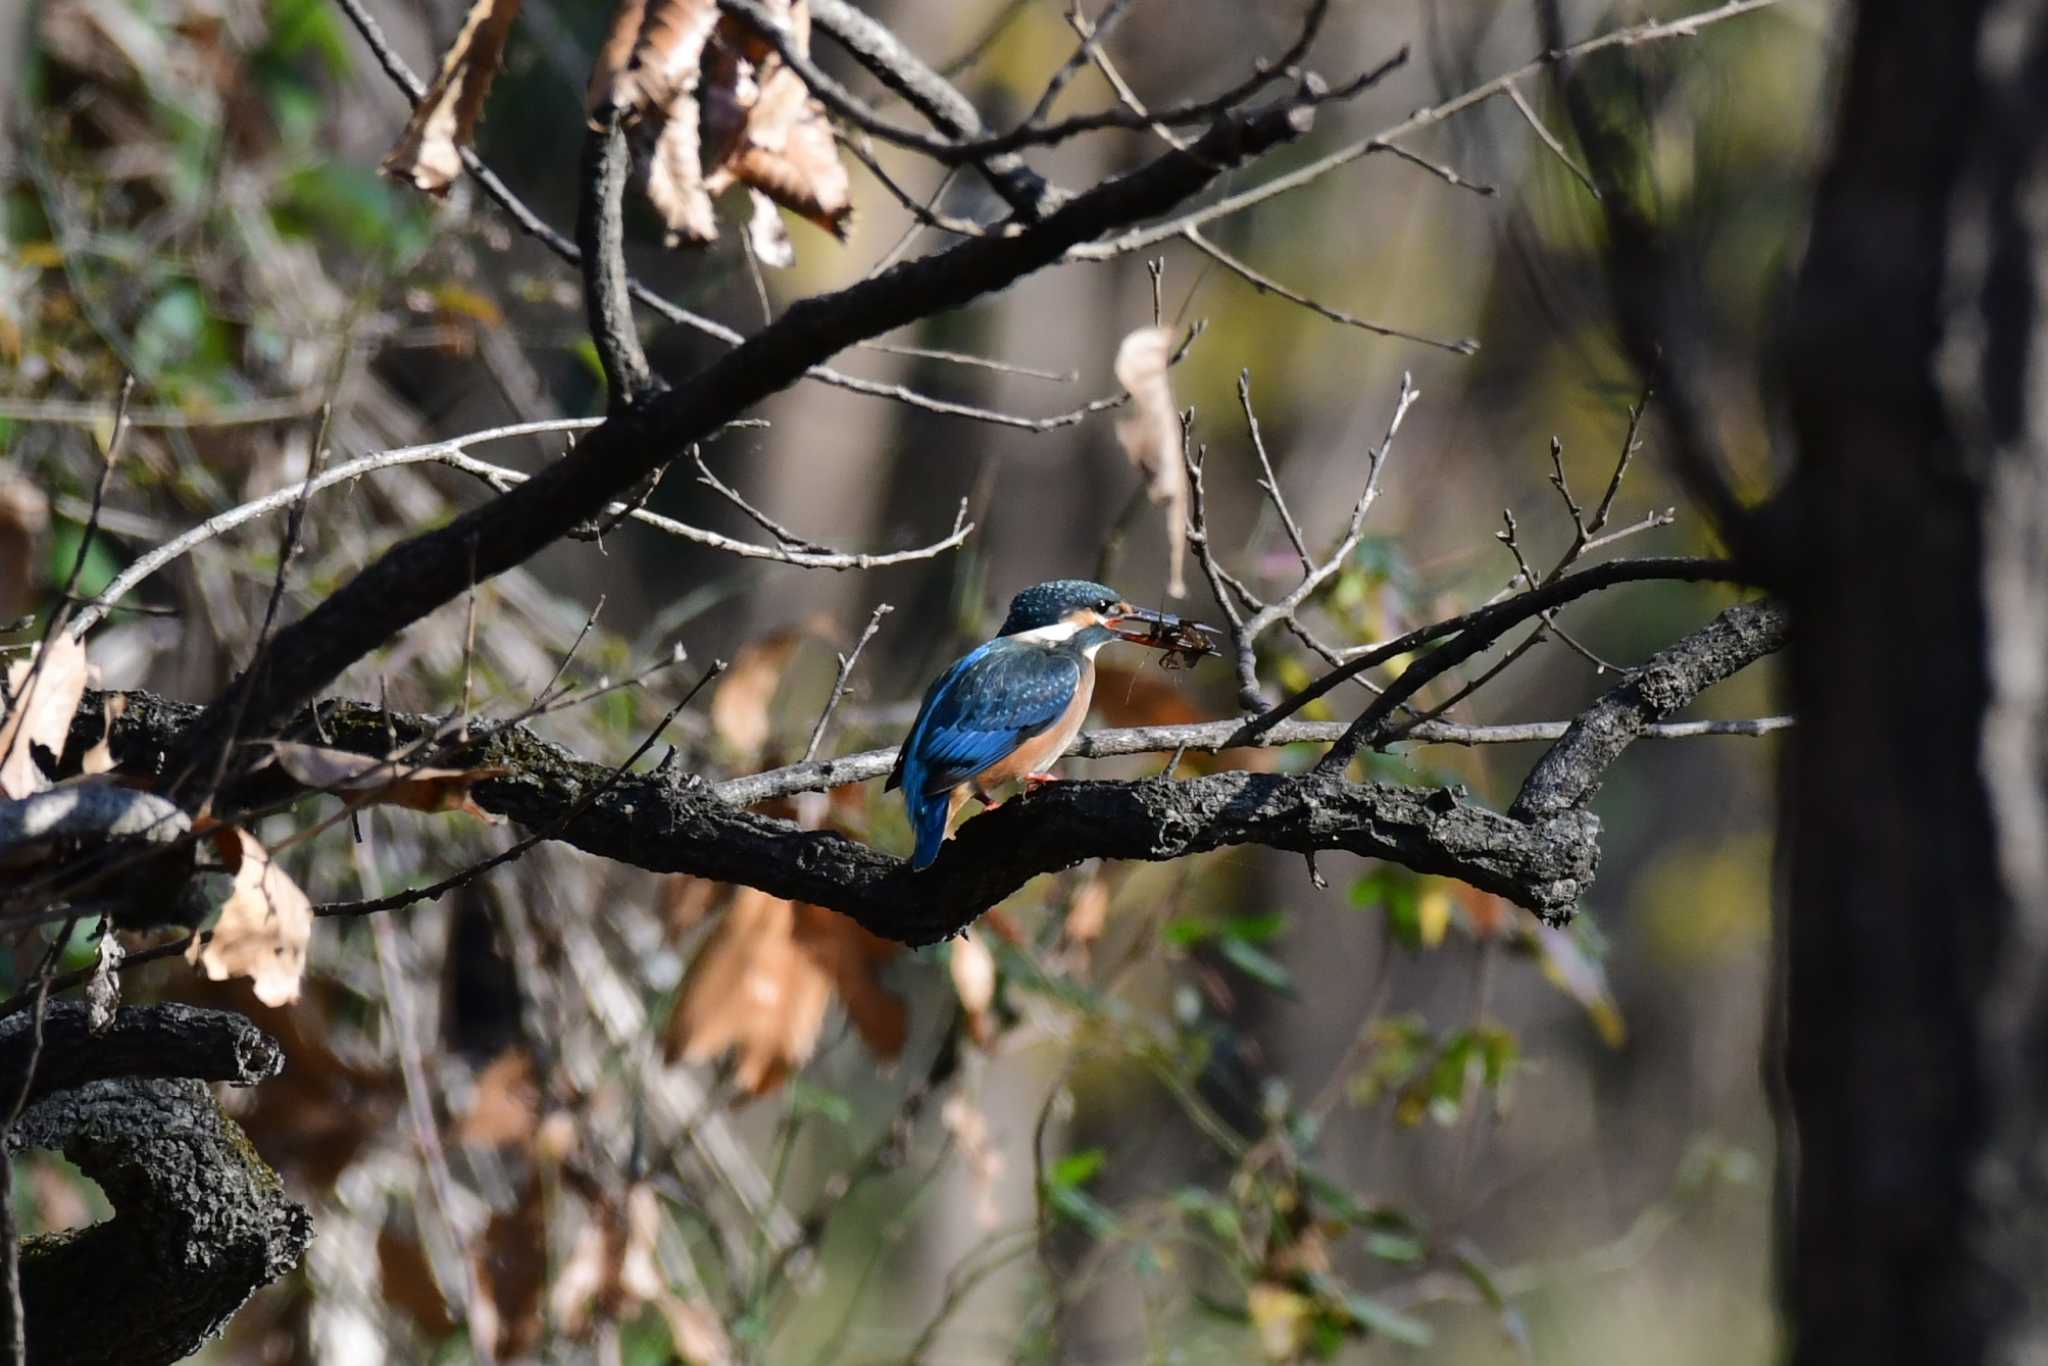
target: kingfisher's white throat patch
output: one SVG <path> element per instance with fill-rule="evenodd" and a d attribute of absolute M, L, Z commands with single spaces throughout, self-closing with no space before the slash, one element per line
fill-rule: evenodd
<path fill-rule="evenodd" d="M 1083 627 L 1083 623 L 1075 621 L 1061 621 L 1050 625 L 1016 633 L 1010 639 L 1050 644 L 1063 643 L 1073 638 Z"/>

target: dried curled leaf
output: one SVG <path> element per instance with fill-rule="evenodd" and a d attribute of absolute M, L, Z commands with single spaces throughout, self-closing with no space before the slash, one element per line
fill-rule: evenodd
<path fill-rule="evenodd" d="M 879 970 L 899 949 L 839 914 L 742 887 L 686 973 L 666 1034 L 668 1058 L 702 1063 L 734 1051 L 738 1083 L 755 1096 L 775 1089 L 812 1055 L 835 989 L 872 1053 L 890 1059 L 900 1051 L 906 1031 L 904 1002 L 880 984 Z"/>
<path fill-rule="evenodd" d="M 368 795 L 371 801 L 424 812 L 463 811 L 492 824 L 500 819 L 475 804 L 470 792 L 475 783 L 508 775 L 509 768 L 488 766 L 471 769 L 453 769 L 410 765 L 404 762 L 295 742 L 271 742 L 274 761 L 300 785 L 316 790 Z"/>
<path fill-rule="evenodd" d="M 1189 493 L 1183 448 L 1183 433 L 1168 374 L 1172 348 L 1172 336 L 1164 327 L 1152 326 L 1133 330 L 1121 343 L 1114 364 L 1114 375 L 1133 398 L 1133 412 L 1116 423 L 1116 436 L 1129 460 L 1146 475 L 1148 499 L 1166 510 L 1170 560 L 1168 594 L 1175 597 L 1185 597 L 1185 530 Z"/>
<path fill-rule="evenodd" d="M 84 644 L 61 630 L 28 658 L 16 661 L 8 670 L 0 720 L 0 796 L 22 799 L 45 787 L 45 781 L 32 753 L 37 745 L 54 755 L 61 753 L 89 678 Z"/>
<path fill-rule="evenodd" d="M 643 127 L 640 144 L 647 148 L 645 194 L 668 228 L 669 243 L 707 244 L 718 236 L 712 199 L 740 183 L 843 238 L 851 217 L 851 187 L 823 107 L 769 41 L 746 20 L 722 14 L 714 0 L 623 0 L 592 76 L 587 102 L 594 113 L 613 107 L 625 110 Z M 748 228 L 748 240 L 765 264 L 786 265 L 794 256 L 779 221 L 757 196 Z M 767 0 L 763 7 L 783 26 L 794 49 L 808 54 L 811 24 L 807 0 Z"/>
<path fill-rule="evenodd" d="M 380 166 L 387 175 L 434 194 L 442 194 L 462 171 L 461 153 L 471 142 L 522 0 L 475 0 L 444 57 L 436 78 L 417 105 L 396 145 Z"/>
<path fill-rule="evenodd" d="M 195 939 L 186 957 L 214 981 L 247 976 L 258 999 L 268 1006 L 283 1006 L 298 999 L 314 917 L 310 900 L 255 837 L 239 827 L 218 827 L 211 835 L 212 842 L 235 880 L 209 940 Z"/>
<path fill-rule="evenodd" d="M 844 241 L 852 210 L 850 178 L 840 160 L 825 111 L 792 70 L 784 67 L 768 79 L 745 124 L 740 145 L 725 166 L 707 173 L 706 187 L 714 197 L 735 181 L 750 186 Z"/>
<path fill-rule="evenodd" d="M 605 39 L 594 61 L 586 92 L 586 109 L 594 119 L 610 108 L 632 108 L 637 102 L 637 91 L 628 74 L 645 20 L 646 0 L 621 0 L 615 10 Z M 716 6 L 699 6 L 714 11 Z"/>

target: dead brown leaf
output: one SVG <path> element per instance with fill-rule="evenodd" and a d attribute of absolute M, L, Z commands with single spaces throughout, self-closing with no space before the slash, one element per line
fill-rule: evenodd
<path fill-rule="evenodd" d="M 434 194 L 442 194 L 462 171 L 461 151 L 470 144 L 522 0 L 475 0 L 443 58 L 437 77 L 417 105 L 392 152 L 384 160 L 380 169 L 387 175 Z"/>
<path fill-rule="evenodd" d="M 491 824 L 502 820 L 476 805 L 469 792 L 475 783 L 508 775 L 510 770 L 501 766 L 458 769 L 429 767 L 296 742 L 271 742 L 273 757 L 281 768 L 304 787 L 325 791 L 368 794 L 371 801 L 429 813 L 464 811 Z"/>
<path fill-rule="evenodd" d="M 851 216 L 851 187 L 824 109 L 766 39 L 746 20 L 721 14 L 714 0 L 626 0 L 614 14 L 613 27 L 594 71 L 587 99 L 592 112 L 618 106 L 649 128 L 646 194 L 668 228 L 670 243 L 707 244 L 718 236 L 712 199 L 738 183 L 759 191 L 747 229 L 749 242 L 763 263 L 780 267 L 793 260 L 793 249 L 768 200 L 788 208 L 843 239 Z M 811 24 L 807 0 L 766 0 L 764 7 L 784 26 L 795 49 L 808 54 Z"/>
<path fill-rule="evenodd" d="M 852 213 L 850 178 L 841 162 L 825 110 L 794 72 L 783 66 L 767 81 L 745 124 L 742 143 L 726 167 L 706 174 L 706 189 L 715 197 L 735 180 L 752 187 L 844 241 Z"/>
<path fill-rule="evenodd" d="M 212 842 L 235 879 L 209 941 L 195 939 L 186 957 L 216 982 L 235 977 L 249 977 L 257 998 L 269 1006 L 283 1006 L 298 998 L 314 916 L 309 898 L 283 871 L 262 844 L 240 827 L 221 827 L 212 832 Z"/>
<path fill-rule="evenodd" d="M 16 661 L 7 671 L 4 719 L 0 719 L 0 796 L 24 798 L 43 788 L 45 781 L 32 753 L 37 745 L 54 755 L 61 754 L 89 677 L 84 643 L 61 630 L 28 658 Z"/>
<path fill-rule="evenodd" d="M 539 1344 L 543 1330 L 543 1307 L 547 1268 L 546 1214 L 542 1178 L 537 1169 L 528 1179 L 511 1208 L 494 1213 L 472 1255 L 477 1299 L 470 1307 L 470 1329 L 476 1337 L 491 1344 L 498 1359 L 527 1355 Z"/>
<path fill-rule="evenodd" d="M 880 984 L 877 973 L 899 946 L 876 937 L 841 915 L 742 887 L 686 972 L 666 1034 L 667 1057 L 702 1063 L 733 1051 L 739 1085 L 757 1097 L 776 1088 L 812 1055 L 835 989 L 872 1053 L 892 1059 L 901 1049 L 906 1027 L 903 1001 Z"/>
<path fill-rule="evenodd" d="M 620 0 L 614 10 L 610 26 L 594 61 L 586 92 L 586 109 L 593 119 L 612 107 L 629 108 L 636 103 L 637 95 L 627 76 L 645 19 L 646 0 Z"/>
<path fill-rule="evenodd" d="M 1128 458 L 1148 477 L 1147 494 L 1150 501 L 1165 508 L 1170 559 L 1168 593 L 1175 597 L 1185 596 L 1185 529 L 1189 492 L 1183 449 L 1183 434 L 1168 375 L 1172 349 L 1172 334 L 1161 326 L 1137 328 L 1123 339 L 1114 362 L 1114 376 L 1133 397 L 1133 412 L 1116 423 L 1116 435 Z"/>

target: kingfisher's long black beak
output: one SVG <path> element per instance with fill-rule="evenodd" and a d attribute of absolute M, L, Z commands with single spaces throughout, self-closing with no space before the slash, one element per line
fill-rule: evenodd
<path fill-rule="evenodd" d="M 1181 655 L 1218 654 L 1224 634 L 1215 628 L 1126 603 L 1106 619 L 1106 624 L 1120 639 Z"/>

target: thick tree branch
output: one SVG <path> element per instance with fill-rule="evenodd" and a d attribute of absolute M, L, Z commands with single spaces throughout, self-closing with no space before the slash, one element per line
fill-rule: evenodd
<path fill-rule="evenodd" d="M 211 1098 L 205 1080 L 253 1084 L 276 1074 L 284 1062 L 277 1046 L 248 1020 L 229 1013 L 172 1005 L 122 1009 L 103 1036 L 88 1033 L 86 1006 L 49 1005 L 32 1094 L 44 1098 L 26 1111 L 10 1137 L 10 1153 L 36 1149 L 60 1150 L 98 1183 L 117 1209 L 113 1219 L 84 1230 L 33 1240 L 23 1248 L 21 1275 L 30 1361 L 147 1365 L 182 1360 L 220 1329 L 251 1293 L 296 1265 L 310 1238 L 310 1221 Z M 32 1021 L 24 1014 L 0 1024 L 0 1067 L 17 1087 L 31 1050 Z"/>
<path fill-rule="evenodd" d="M 832 832 L 809 830 L 740 808 L 699 777 L 615 773 L 613 766 L 580 759 L 516 726 L 477 727 L 461 760 L 511 769 L 505 778 L 478 783 L 472 794 L 480 805 L 591 853 L 640 867 L 746 884 L 846 913 L 885 937 L 919 944 L 955 932 L 1035 876 L 1096 857 L 1159 861 L 1240 844 L 1262 844 L 1293 851 L 1344 850 L 1461 878 L 1549 915 L 1563 916 L 1589 881 L 1597 860 L 1597 822 L 1576 812 L 1530 825 L 1471 804 L 1448 791 L 1236 771 L 1185 781 L 1055 783 L 968 823 L 931 869 L 913 875 L 904 861 Z M 137 692 L 116 725 L 113 752 L 124 769 L 157 770 L 203 716 L 199 708 Z M 357 703 L 322 703 L 319 730 L 337 747 L 375 755 L 440 732 L 440 719 L 391 714 Z M 277 800 L 296 790 L 275 766 L 222 793 L 223 809 Z M 607 781 L 612 785 L 580 814 L 576 808 Z M 71 748 L 79 752 L 92 741 L 75 731 Z"/>
<path fill-rule="evenodd" d="M 1540 819 L 1584 804 L 1596 793 L 1605 772 L 1634 741 L 1667 716 L 1692 702 L 1700 693 L 1757 660 L 1784 647 L 1789 633 L 1789 616 L 1782 604 L 1766 599 L 1729 608 L 1704 627 L 1653 656 L 1574 720 L 1566 735 L 1531 769 L 1509 811 L 1516 819 Z"/>

